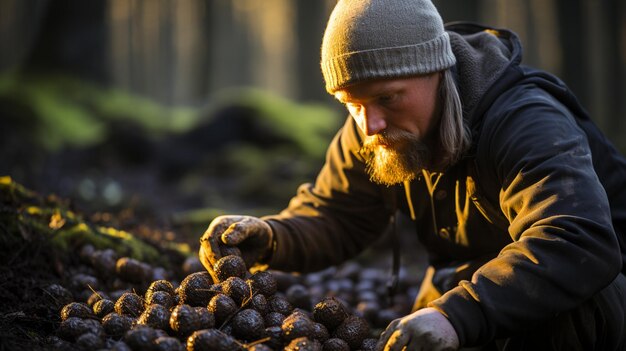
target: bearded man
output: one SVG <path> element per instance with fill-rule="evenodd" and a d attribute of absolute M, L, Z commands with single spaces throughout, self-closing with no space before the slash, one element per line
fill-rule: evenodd
<path fill-rule="evenodd" d="M 513 32 L 467 24 L 443 25 L 441 17 L 430 0 L 339 0 L 329 19 L 322 43 L 321 64 L 327 91 L 348 108 L 350 116 L 329 146 L 326 161 L 314 184 L 303 184 L 284 212 L 269 217 L 227 216 L 215 218 L 201 240 L 200 258 L 211 273 L 214 262 L 221 257 L 220 245 L 238 245 L 249 264 L 264 264 L 276 269 L 305 272 L 318 270 L 354 257 L 380 237 L 396 210 L 406 213 L 416 222 L 417 235 L 428 252 L 429 266 L 411 314 L 392 322 L 381 336 L 378 348 L 388 350 L 453 350 L 463 347 L 512 350 L 626 350 L 626 279 L 624 272 L 626 217 L 626 161 L 594 125 L 565 84 L 550 74 L 521 65 L 521 44 Z"/>

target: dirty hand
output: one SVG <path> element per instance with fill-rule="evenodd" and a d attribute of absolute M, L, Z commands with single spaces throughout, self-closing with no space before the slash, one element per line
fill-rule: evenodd
<path fill-rule="evenodd" d="M 272 248 L 272 243 L 273 235 L 271 227 L 264 221 L 258 218 L 250 216 L 234 215 L 226 215 L 217 217 L 213 220 L 200 240 L 200 244 L 199 257 L 202 263 L 212 276 L 215 276 L 213 269 L 214 264 L 223 256 L 221 249 L 224 245 L 237 246 L 240 250 L 247 267 L 250 268 L 267 256 Z"/>
<path fill-rule="evenodd" d="M 440 351 L 457 350 L 459 347 L 458 335 L 451 324 L 445 316 L 434 308 L 424 308 L 406 316 L 392 321 L 381 336 L 377 346 L 377 350 L 385 351 L 418 350 L 427 351 L 425 350 Z"/>

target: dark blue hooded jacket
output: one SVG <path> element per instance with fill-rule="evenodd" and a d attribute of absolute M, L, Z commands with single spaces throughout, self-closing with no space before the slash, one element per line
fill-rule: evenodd
<path fill-rule="evenodd" d="M 276 216 L 266 217 L 276 234 L 277 244 L 270 263 L 271 268 L 299 271 L 312 271 L 341 262 L 356 255 L 381 235 L 396 208 L 415 218 L 418 237 L 428 251 L 430 267 L 420 290 L 416 307 L 431 306 L 443 312 L 455 327 L 462 345 L 479 345 L 550 319 L 577 306 L 610 284 L 624 268 L 626 221 L 626 161 L 594 125 L 587 114 L 564 84 L 548 73 L 521 66 L 521 45 L 514 33 L 468 24 L 455 24 L 447 27 L 457 62 L 454 70 L 464 109 L 464 118 L 472 133 L 472 147 L 459 162 L 440 173 L 425 171 L 423 176 L 402 187 L 385 187 L 372 183 L 365 171 L 364 161 L 359 153 L 363 136 L 350 117 L 331 143 L 326 162 L 315 183 L 302 185 L 286 210 Z"/>

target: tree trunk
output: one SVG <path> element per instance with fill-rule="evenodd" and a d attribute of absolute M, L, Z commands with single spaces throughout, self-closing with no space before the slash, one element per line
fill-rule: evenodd
<path fill-rule="evenodd" d="M 106 11 L 107 0 L 74 1 L 70 0 L 55 0 L 49 2 L 40 30 L 31 52 L 23 66 L 24 71 L 49 72 L 56 72 L 67 73 L 104 84 L 109 83 L 109 73 L 107 68 L 106 51 L 107 40 Z"/>
<path fill-rule="evenodd" d="M 325 2 L 317 0 L 315 1 L 300 1 L 296 3 L 297 18 L 296 22 L 297 42 L 296 72 L 298 72 L 299 98 L 306 97 L 307 99 L 322 100 L 327 100 L 328 96 L 324 87 L 324 83 L 320 67 L 320 48 L 328 14 Z"/>

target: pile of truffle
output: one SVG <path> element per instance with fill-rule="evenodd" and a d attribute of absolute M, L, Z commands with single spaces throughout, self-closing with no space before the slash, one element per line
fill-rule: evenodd
<path fill-rule="evenodd" d="M 79 300 L 86 301 L 65 303 L 60 312 L 61 320 L 54 343 L 56 347 L 65 349 L 160 350 L 374 350 L 377 342 L 378 328 L 407 312 L 410 292 L 401 294 L 394 305 L 388 306 L 381 301 L 384 290 L 380 288 L 384 279 L 380 271 L 349 264 L 343 271 L 332 270 L 301 276 L 278 272 L 262 271 L 250 275 L 242 258 L 236 255 L 223 256 L 214 266 L 217 282 L 206 272 L 189 273 L 179 284 L 166 279 L 167 273 L 130 258 L 115 259 L 102 252 L 84 249 L 81 255 L 92 257 L 92 272 L 108 273 L 110 277 L 105 285 L 85 273 L 77 284 L 87 286 L 92 293 L 81 292 Z M 72 294 L 60 286 L 50 287 L 48 294 L 55 295 L 57 301 L 68 302 Z M 108 288 L 121 287 L 111 293 L 98 290 L 98 286 Z M 119 281 L 129 283 L 125 290 Z"/>

